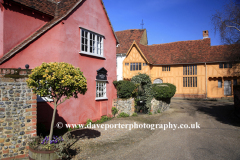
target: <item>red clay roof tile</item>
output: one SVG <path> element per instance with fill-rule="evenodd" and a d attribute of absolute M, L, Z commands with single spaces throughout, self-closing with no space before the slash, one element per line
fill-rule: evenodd
<path fill-rule="evenodd" d="M 117 48 L 117 54 L 126 53 L 127 53 L 127 52 L 131 46 L 134 40 L 137 42 L 141 42 L 140 41 L 145 30 L 146 29 L 131 29 L 129 30 L 118 31 L 116 32 L 115 33 L 119 41 L 119 45 L 120 44 Z"/>
<path fill-rule="evenodd" d="M 137 42 L 136 42 L 139 47 L 149 62 L 150 63 L 154 65 L 170 65 L 178 64 L 201 63 L 222 62 L 229 61 L 233 61 L 237 59 L 239 59 L 240 55 L 239 53 L 240 49 L 240 44 L 230 45 L 210 46 L 210 38 L 207 38 L 200 40 L 184 41 L 168 43 L 164 44 L 150 45 L 143 45 Z"/>

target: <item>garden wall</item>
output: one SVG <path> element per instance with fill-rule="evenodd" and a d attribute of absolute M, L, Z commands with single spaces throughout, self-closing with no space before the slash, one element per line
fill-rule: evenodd
<path fill-rule="evenodd" d="M 123 99 L 117 98 L 118 99 L 114 99 L 113 102 L 113 107 L 116 107 L 118 110 L 118 114 L 122 112 L 129 114 L 130 116 L 134 113 L 135 107 L 134 107 L 135 105 L 134 98 L 127 99 Z"/>
<path fill-rule="evenodd" d="M 170 102 L 169 104 L 165 102 L 161 101 L 159 101 L 153 98 L 151 102 L 151 112 L 154 114 L 158 113 L 158 111 L 163 112 L 167 110 L 167 108 L 168 110 L 170 106 Z"/>
<path fill-rule="evenodd" d="M 135 105 L 134 98 L 127 99 L 123 99 L 117 98 L 118 99 L 114 99 L 113 103 L 113 107 L 116 107 L 118 110 L 118 114 L 122 112 L 129 114 L 130 116 L 134 113 L 135 107 Z M 170 103 L 162 102 L 164 101 L 159 101 L 153 98 L 151 102 L 151 111 L 153 114 L 158 113 L 158 109 L 161 112 L 163 112 L 170 108 Z"/>
<path fill-rule="evenodd" d="M 37 107 L 36 102 L 36 96 L 37 95 L 33 94 L 32 90 L 27 87 L 26 80 L 28 75 L 32 71 L 28 69 L 0 69 L 0 130 L 0 159 L 4 160 L 8 159 L 19 158 L 23 158 L 27 156 L 29 148 L 27 142 L 28 137 L 36 136 L 36 115 L 37 115 L 36 111 Z"/>

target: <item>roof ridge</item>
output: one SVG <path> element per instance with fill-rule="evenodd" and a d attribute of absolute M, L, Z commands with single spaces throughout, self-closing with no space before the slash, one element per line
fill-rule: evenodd
<path fill-rule="evenodd" d="M 120 32 L 133 30 L 147 30 L 145 29 L 127 29 L 127 30 L 115 31 L 116 32 Z"/>
<path fill-rule="evenodd" d="M 193 40 L 179 41 L 166 43 L 155 44 L 149 45 L 147 46 L 152 46 L 163 45 L 175 43 L 183 42 L 187 42 L 198 41 L 202 41 L 206 39 L 208 38 L 205 38 L 205 39 Z"/>

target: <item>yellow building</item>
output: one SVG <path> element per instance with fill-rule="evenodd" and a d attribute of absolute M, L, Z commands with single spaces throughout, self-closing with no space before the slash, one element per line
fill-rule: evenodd
<path fill-rule="evenodd" d="M 175 97 L 214 98 L 217 98 L 233 96 L 233 86 L 240 82 L 240 76 L 239 65 L 234 61 L 239 58 L 240 49 L 239 45 L 228 45 L 210 46 L 210 38 L 208 38 L 208 31 L 203 31 L 203 39 L 201 40 L 183 41 L 163 44 L 151 45 L 143 45 L 135 41 L 132 44 L 123 62 L 123 79 L 128 80 L 139 73 L 145 73 L 149 75 L 153 83 L 171 83 L 175 85 L 177 89 Z"/>

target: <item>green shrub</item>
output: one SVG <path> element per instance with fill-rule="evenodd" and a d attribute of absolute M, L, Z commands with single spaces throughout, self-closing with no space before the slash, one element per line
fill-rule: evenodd
<path fill-rule="evenodd" d="M 102 123 L 111 119 L 111 118 L 112 117 L 102 116 L 100 120 L 101 122 Z"/>
<path fill-rule="evenodd" d="M 129 114 L 122 112 L 117 116 L 120 117 L 129 117 Z"/>
<path fill-rule="evenodd" d="M 160 109 L 158 109 L 157 112 L 160 113 L 161 113 Z"/>
<path fill-rule="evenodd" d="M 132 116 L 138 116 L 138 114 L 137 113 L 133 113 Z"/>
<path fill-rule="evenodd" d="M 152 85 L 151 80 L 149 76 L 150 75 L 140 73 L 139 74 L 133 77 L 132 76 L 131 82 L 132 82 L 136 85 L 138 85 L 138 97 L 136 101 L 138 103 L 140 101 L 144 102 L 141 104 L 143 112 L 146 113 L 151 110 L 151 101 L 153 97 L 151 91 L 152 93 Z"/>
<path fill-rule="evenodd" d="M 152 115 L 152 112 L 149 112 L 149 115 Z"/>
<path fill-rule="evenodd" d="M 152 87 L 152 94 L 156 100 L 165 100 L 169 99 L 173 97 L 176 91 L 176 86 L 172 84 L 168 83 L 163 83 L 159 84 L 153 84 Z"/>
<path fill-rule="evenodd" d="M 89 125 L 90 123 L 93 124 L 93 121 L 90 119 L 89 118 L 86 122 L 85 126 Z"/>
<path fill-rule="evenodd" d="M 100 124 L 101 122 L 102 121 L 98 120 L 94 122 L 96 124 Z"/>
<path fill-rule="evenodd" d="M 127 98 L 136 97 L 137 92 L 137 88 L 136 88 L 135 84 L 129 81 L 119 80 L 121 81 L 114 81 L 113 83 L 117 90 L 117 94 L 119 98 Z"/>
<path fill-rule="evenodd" d="M 115 116 L 118 112 L 118 109 L 116 107 L 112 107 L 111 112 L 112 110 L 112 114 L 114 115 L 115 118 Z"/>

